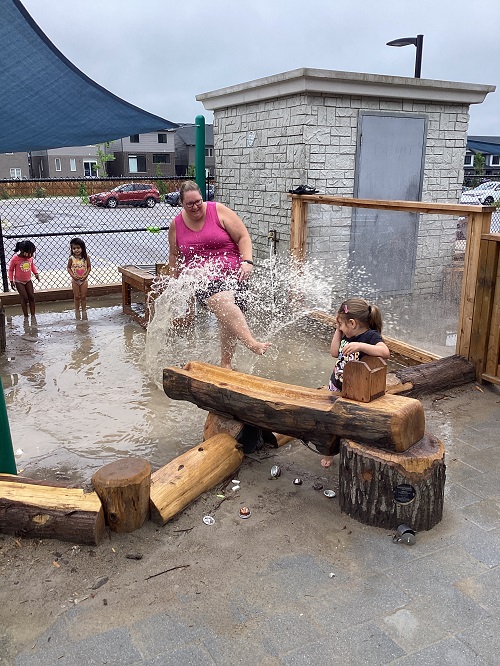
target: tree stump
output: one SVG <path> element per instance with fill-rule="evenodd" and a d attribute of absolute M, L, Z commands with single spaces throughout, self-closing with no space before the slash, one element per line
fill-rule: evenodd
<path fill-rule="evenodd" d="M 119 533 L 126 533 L 134 531 L 142 526 L 148 515 L 151 477 L 151 465 L 146 461 L 139 458 L 132 457 L 122 459 L 106 465 L 97 471 L 92 477 L 92 483 L 103 504 L 106 522 L 112 531 Z"/>
<path fill-rule="evenodd" d="M 339 473 L 339 503 L 341 510 L 360 522 L 372 526 L 393 529 L 403 523 L 417 530 L 429 530 L 441 520 L 443 510 L 445 477 L 444 446 L 436 437 L 426 433 L 421 440 L 402 453 L 396 453 L 373 448 L 348 440 L 342 440 L 340 450 Z"/>

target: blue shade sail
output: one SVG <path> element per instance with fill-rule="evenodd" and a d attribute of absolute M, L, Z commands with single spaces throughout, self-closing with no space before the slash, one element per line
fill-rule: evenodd
<path fill-rule="evenodd" d="M 0 0 L 0 42 L 2 49 L 0 65 L 0 152 L 25 152 L 71 146 L 81 146 L 101 143 L 131 135 L 175 128 L 177 124 L 143 110 L 118 97 L 93 81 L 71 63 L 52 43 L 36 24 L 19 0 Z"/>

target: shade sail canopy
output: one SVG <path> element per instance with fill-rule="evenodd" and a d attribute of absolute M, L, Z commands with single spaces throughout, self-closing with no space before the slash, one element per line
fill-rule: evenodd
<path fill-rule="evenodd" d="M 500 142 L 495 143 L 491 142 L 467 139 L 467 150 L 474 152 L 482 152 L 480 153 L 499 155 L 500 153 Z"/>
<path fill-rule="evenodd" d="M 31 18 L 19 0 L 0 0 L 0 42 L 2 46 L 2 56 L 0 60 L 0 153 L 30 151 L 61 147 L 90 145 L 124 137 L 130 135 L 174 128 L 178 125 L 158 116 L 149 113 L 116 96 L 93 81 L 73 65 L 52 43 Z"/>

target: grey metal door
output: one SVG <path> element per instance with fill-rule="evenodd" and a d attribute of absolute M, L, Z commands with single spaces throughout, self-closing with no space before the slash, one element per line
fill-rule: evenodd
<path fill-rule="evenodd" d="M 417 115 L 405 115 L 361 112 L 359 119 L 358 143 L 356 160 L 355 197 L 365 199 L 410 200 L 419 201 L 421 197 L 426 131 L 426 117 Z M 375 294 L 403 294 L 411 292 L 416 255 L 419 214 L 415 213 L 366 209 L 353 209 L 350 248 L 350 269 L 352 290 L 357 291 L 363 286 L 357 277 L 362 274 Z"/>

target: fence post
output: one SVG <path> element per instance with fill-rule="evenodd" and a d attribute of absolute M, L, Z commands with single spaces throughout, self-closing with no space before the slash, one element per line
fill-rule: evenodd
<path fill-rule="evenodd" d="M 7 271 L 7 264 L 5 254 L 4 241 L 3 236 L 2 221 L 0 216 L 0 263 L 2 279 L 3 291 L 8 293 L 9 287 Z"/>
<path fill-rule="evenodd" d="M 3 385 L 0 377 L 0 387 L 1 391 L 0 400 L 0 473 L 5 473 L 17 475 L 17 471 L 13 449 L 10 429 L 8 421 Z"/>
<path fill-rule="evenodd" d="M 203 115 L 198 115 L 195 119 L 196 132 L 195 155 L 195 178 L 202 194 L 203 200 L 207 199 L 206 177 L 205 166 L 205 119 Z"/>

